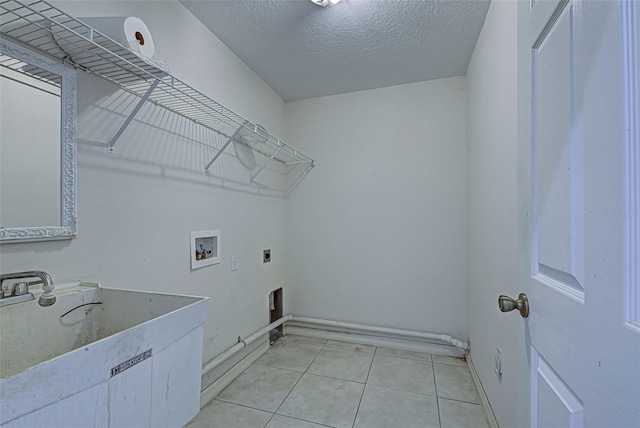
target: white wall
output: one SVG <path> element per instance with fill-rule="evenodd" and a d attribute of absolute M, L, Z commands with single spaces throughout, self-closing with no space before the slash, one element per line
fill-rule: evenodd
<path fill-rule="evenodd" d="M 105 286 L 210 296 L 204 348 L 205 361 L 237 342 L 237 336 L 246 336 L 268 323 L 268 292 L 284 282 L 283 237 L 285 207 L 283 199 L 256 195 L 245 185 L 249 174 L 231 157 L 223 156 L 216 165 L 213 178 L 201 173 L 213 151 L 196 142 L 207 136 L 184 120 L 148 104 L 117 144 L 115 155 L 107 154 L 106 145 L 137 100 L 97 77 L 79 72 L 78 117 L 78 237 L 74 240 L 0 245 L 1 272 L 40 269 L 48 271 L 56 282 L 74 279 L 99 282 Z M 284 126 L 284 102 L 191 14 L 177 2 L 59 2 L 55 3 L 75 17 L 134 15 L 144 20 L 153 34 L 159 57 L 168 62 L 174 75 L 281 137 Z M 221 229 L 221 264 L 190 271 L 189 231 Z M 262 248 L 271 248 L 273 262 L 262 265 Z M 231 273 L 229 257 L 238 254 L 239 269 Z"/>
<path fill-rule="evenodd" d="M 289 288 L 285 293 L 285 311 L 304 315 L 397 327 L 446 332 L 467 338 L 465 222 L 465 200 L 466 102 L 465 81 L 465 77 L 445 79 L 287 103 L 288 138 L 317 158 L 317 166 L 287 201 L 287 283 Z"/>
<path fill-rule="evenodd" d="M 469 149 L 467 156 L 467 212 L 469 307 L 469 333 L 471 344 L 471 358 L 500 425 L 506 427 L 518 425 L 516 418 L 517 375 L 517 360 L 519 356 L 516 344 L 522 320 L 517 313 L 504 314 L 498 311 L 497 298 L 501 293 L 517 297 L 519 291 L 517 285 L 516 199 L 517 193 L 517 48 L 516 2 L 493 1 L 491 5 L 467 72 L 468 100 L 467 134 Z M 501 346 L 504 358 L 504 373 L 500 381 L 493 371 L 496 346 Z"/>

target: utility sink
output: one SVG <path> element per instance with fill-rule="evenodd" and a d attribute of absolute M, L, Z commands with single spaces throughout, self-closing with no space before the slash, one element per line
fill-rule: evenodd
<path fill-rule="evenodd" d="M 35 300 L 0 308 L 0 425 L 5 426 L 183 426 L 198 412 L 202 361 L 203 329 L 208 298 L 106 288 L 95 284 L 71 283 L 56 287 L 57 302 L 49 307 L 40 307 Z"/>

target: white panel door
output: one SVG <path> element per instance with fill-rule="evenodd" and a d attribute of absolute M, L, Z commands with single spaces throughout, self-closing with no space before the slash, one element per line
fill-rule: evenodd
<path fill-rule="evenodd" d="M 638 25 L 640 5 L 634 0 L 530 0 L 520 2 L 518 13 L 519 51 L 519 283 L 529 299 L 530 314 L 523 324 L 523 342 L 528 358 L 523 364 L 522 394 L 528 398 L 520 410 L 521 422 L 516 424 L 537 427 L 640 427 L 640 166 L 638 73 L 639 43 Z"/>

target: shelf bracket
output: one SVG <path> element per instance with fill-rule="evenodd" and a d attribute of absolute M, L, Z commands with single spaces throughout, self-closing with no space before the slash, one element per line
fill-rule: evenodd
<path fill-rule="evenodd" d="M 253 183 L 255 178 L 256 178 L 277 155 L 282 149 L 285 146 L 279 145 L 278 149 L 274 151 L 274 152 L 266 162 L 262 164 L 260 168 L 250 177 L 250 182 Z"/>
<path fill-rule="evenodd" d="M 244 127 L 244 125 L 241 125 L 218 151 L 205 167 L 205 174 L 207 174 L 209 169 L 212 165 L 221 155 L 224 151 L 231 143 L 236 137 Z"/>
<path fill-rule="evenodd" d="M 166 77 L 166 73 L 161 72 L 156 78 L 147 91 L 140 100 L 131 113 L 120 128 L 109 142 L 107 147 L 108 153 L 115 153 L 114 145 L 123 133 L 146 102 L 152 93 L 156 88 L 160 82 L 162 78 Z"/>

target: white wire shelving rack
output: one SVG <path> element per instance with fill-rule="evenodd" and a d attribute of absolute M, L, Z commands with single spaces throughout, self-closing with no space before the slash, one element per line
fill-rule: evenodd
<path fill-rule="evenodd" d="M 301 165 L 306 165 L 303 175 L 315 166 L 315 160 L 304 154 L 265 131 L 261 126 L 255 124 L 198 91 L 165 71 L 151 61 L 146 60 L 110 38 L 45 1 L 0 0 L 0 33 L 61 61 L 110 81 L 140 98 L 138 103 L 117 132 L 109 141 L 107 148 L 110 153 L 115 152 L 115 144 L 146 102 L 157 105 L 226 137 L 226 142 L 204 167 L 205 173 L 235 139 L 248 146 L 265 157 L 266 161 L 261 164 L 250 178 L 251 184 L 271 161 L 281 162 L 287 172 Z M 61 40 L 66 48 L 60 48 Z"/>
<path fill-rule="evenodd" d="M 62 77 L 59 75 L 39 68 L 34 66 L 30 66 L 22 61 L 11 56 L 0 53 L 0 67 L 11 71 L 2 76 L 15 81 L 18 74 L 27 75 L 39 83 L 37 88 L 54 94 L 60 97 L 60 92 L 62 85 Z M 23 81 L 19 80 L 21 84 L 28 84 Z"/>

